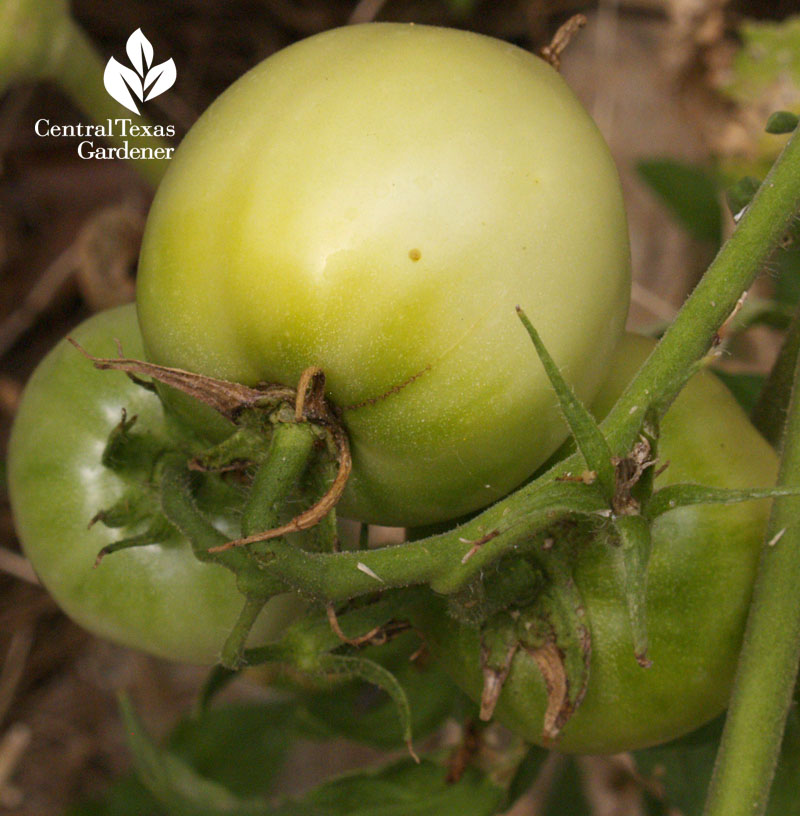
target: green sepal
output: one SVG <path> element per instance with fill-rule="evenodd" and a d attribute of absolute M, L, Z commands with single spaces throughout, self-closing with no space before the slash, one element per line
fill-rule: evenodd
<path fill-rule="evenodd" d="M 534 566 L 528 558 L 515 555 L 509 555 L 488 566 L 482 574 L 461 590 L 447 597 L 449 615 L 463 624 L 474 627 L 481 627 L 494 616 L 512 607 L 524 607 L 534 602 L 544 583 L 543 573 Z M 546 533 L 542 533 L 542 540 L 546 541 Z"/>
<path fill-rule="evenodd" d="M 101 464 L 119 474 L 135 475 L 145 479 L 149 478 L 159 457 L 167 447 L 164 441 L 145 431 L 133 432 L 137 422 L 137 416 L 128 417 L 127 412 L 123 407 L 120 422 L 110 431 L 101 459 Z"/>
<path fill-rule="evenodd" d="M 192 462 L 192 467 L 198 470 L 209 471 L 221 471 L 244 468 L 262 460 L 266 456 L 271 436 L 271 426 L 267 423 L 263 423 L 261 432 L 247 425 L 243 426 L 238 426 L 232 434 L 217 444 L 209 447 L 195 456 Z"/>
<path fill-rule="evenodd" d="M 103 547 L 96 555 L 95 566 L 98 566 L 105 557 L 119 551 L 136 547 L 152 545 L 157 542 L 161 542 L 176 535 L 175 529 L 166 518 L 160 515 L 154 515 L 151 519 L 150 523 L 146 530 L 138 534 L 117 540 Z"/>
<path fill-rule="evenodd" d="M 319 497 L 326 494 L 335 480 L 338 470 L 335 451 L 331 451 L 327 446 L 312 458 L 301 485 L 301 495 L 306 496 Z M 313 527 L 305 532 L 302 538 L 295 536 L 295 542 L 309 552 L 333 552 L 339 543 L 336 511 L 335 506 Z M 369 525 L 363 524 L 360 532 L 366 530 L 368 535 Z M 310 506 L 313 502 L 305 501 Z M 308 509 L 304 505 L 301 509 Z"/>
<path fill-rule="evenodd" d="M 90 527 L 99 522 L 105 526 L 112 529 L 134 526 L 161 513 L 157 494 L 145 486 L 136 485 L 127 489 L 119 499 L 112 505 L 99 511 L 90 521 Z"/>
<path fill-rule="evenodd" d="M 798 495 L 800 489 L 787 487 L 752 488 L 740 489 L 719 488 L 687 483 L 680 483 L 667 486 L 655 492 L 643 511 L 650 521 L 671 510 L 686 506 L 704 504 L 734 504 L 754 500 L 774 498 L 785 496 Z"/>
<path fill-rule="evenodd" d="M 651 665 L 647 657 L 648 643 L 646 615 L 646 599 L 647 571 L 651 549 L 651 534 L 648 521 L 641 515 L 617 516 L 612 523 L 616 540 L 611 545 L 614 567 L 618 580 L 622 585 L 627 607 L 632 634 L 636 661 L 645 669 Z"/>
<path fill-rule="evenodd" d="M 200 561 L 218 563 L 235 573 L 239 590 L 246 596 L 255 595 L 266 598 L 284 590 L 286 585 L 268 569 L 268 563 L 251 558 L 243 548 L 233 548 L 218 552 L 209 552 L 211 548 L 224 544 L 229 539 L 209 521 L 197 505 L 192 487 L 193 474 L 187 469 L 185 458 L 178 455 L 167 455 L 162 460 L 159 479 L 161 508 L 165 518 L 169 520 L 191 544 L 195 555 Z"/>
<path fill-rule="evenodd" d="M 771 114 L 768 119 L 765 128 L 765 132 L 778 135 L 791 133 L 797 126 L 800 119 L 797 114 L 789 111 L 777 111 Z"/>
<path fill-rule="evenodd" d="M 242 514 L 242 536 L 246 537 L 278 526 L 283 520 L 287 499 L 296 489 L 307 467 L 315 438 L 312 426 L 307 423 L 277 423 L 272 433 L 269 444 L 256 472 Z"/>
<path fill-rule="evenodd" d="M 614 470 L 611 462 L 612 454 L 595 418 L 579 399 L 571 386 L 563 377 L 558 367 L 547 350 L 537 331 L 521 308 L 517 307 L 517 312 L 535 347 L 547 375 L 557 395 L 562 412 L 569 425 L 578 447 L 590 470 L 594 472 L 601 490 L 610 499 L 614 492 Z"/>

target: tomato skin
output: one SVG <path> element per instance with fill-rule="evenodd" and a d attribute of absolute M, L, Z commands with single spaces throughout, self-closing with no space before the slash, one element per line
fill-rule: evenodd
<path fill-rule="evenodd" d="M 617 172 L 597 128 L 555 70 L 536 57 L 504 42 L 454 29 L 379 23 L 333 30 L 302 41 L 265 60 L 225 92 L 201 118 L 181 144 L 157 194 L 147 225 L 139 269 L 137 301 L 147 354 L 153 361 L 250 384 L 261 381 L 295 385 L 303 369 L 316 364 L 326 372 L 329 397 L 341 408 L 354 453 L 354 471 L 339 510 L 344 516 L 389 525 L 419 525 L 456 517 L 492 502 L 522 482 L 563 441 L 567 430 L 532 346 L 514 313 L 517 303 L 525 308 L 558 362 L 584 399 L 591 399 L 625 323 L 629 294 L 629 247 Z"/>
<path fill-rule="evenodd" d="M 591 665 L 587 695 L 553 747 L 562 752 L 595 754 L 625 751 L 665 742 L 697 728 L 724 710 L 729 696 L 770 505 L 761 501 L 725 506 L 698 506 L 676 509 L 660 517 L 653 527 L 652 554 L 648 572 L 647 618 L 652 666 L 645 670 L 636 663 L 627 610 L 604 544 L 588 542 L 575 562 L 574 579 L 581 593 L 592 634 Z M 773 485 L 777 471 L 777 455 L 751 424 L 724 385 L 708 371 L 694 375 L 663 420 L 658 459 L 670 464 L 656 482 L 657 488 L 678 481 L 733 488 Z M 532 742 L 540 742 L 546 694 L 540 672 L 530 655 L 519 651 L 494 713 L 497 719 Z M 479 663 L 480 638 L 477 630 L 460 625 L 444 615 L 426 617 L 424 625 L 433 649 L 456 682 L 476 700 L 483 685 Z M 608 378 L 594 404 L 595 414 L 604 416 L 654 345 L 649 339 L 627 334 L 619 347 Z"/>
<path fill-rule="evenodd" d="M 19 539 L 40 580 L 67 614 L 86 629 L 102 637 L 172 660 L 203 664 L 213 664 L 243 604 L 232 573 L 218 565 L 202 563 L 195 558 L 188 543 L 179 536 L 108 555 L 96 569 L 93 565 L 100 548 L 139 529 L 109 529 L 99 522 L 87 529 L 90 519 L 122 495 L 126 485 L 118 474 L 100 464 L 108 434 L 120 421 L 123 407 L 143 427 L 166 441 L 168 432 L 159 398 L 131 382 L 123 372 L 99 371 L 65 339 L 42 361 L 27 384 L 12 430 L 8 458 L 9 493 Z M 91 353 L 112 357 L 116 352 L 114 340 L 119 338 L 126 354 L 142 357 L 143 351 L 133 305 L 94 315 L 70 334 Z M 257 622 L 251 643 L 274 639 L 299 612 L 299 601 L 288 595 L 273 598 Z"/>

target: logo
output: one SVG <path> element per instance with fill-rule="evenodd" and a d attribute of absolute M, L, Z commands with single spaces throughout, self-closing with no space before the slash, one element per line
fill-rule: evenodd
<path fill-rule="evenodd" d="M 176 68 L 172 58 L 153 66 L 154 52 L 153 46 L 139 28 L 129 36 L 126 45 L 126 53 L 133 68 L 129 68 L 111 57 L 106 66 L 104 74 L 104 85 L 110 96 L 133 113 L 140 114 L 136 101 L 143 103 L 165 92 L 176 82 Z"/>

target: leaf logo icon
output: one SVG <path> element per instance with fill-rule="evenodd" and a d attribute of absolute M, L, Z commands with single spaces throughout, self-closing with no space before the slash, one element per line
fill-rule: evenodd
<path fill-rule="evenodd" d="M 156 97 L 172 87 L 176 79 L 176 68 L 172 58 L 153 66 L 154 48 L 139 28 L 129 36 L 126 45 L 126 53 L 133 68 L 129 68 L 112 57 L 108 61 L 104 74 L 104 84 L 108 93 L 123 106 L 136 114 L 140 113 L 136 100 L 141 103 Z"/>

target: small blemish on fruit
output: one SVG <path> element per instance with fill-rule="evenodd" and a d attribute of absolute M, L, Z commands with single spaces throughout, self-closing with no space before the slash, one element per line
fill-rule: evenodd
<path fill-rule="evenodd" d="M 408 254 L 410 259 L 415 262 L 421 259 L 421 251 L 416 248 L 410 250 Z"/>

